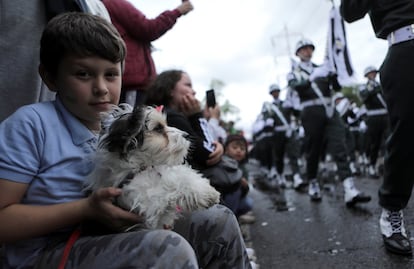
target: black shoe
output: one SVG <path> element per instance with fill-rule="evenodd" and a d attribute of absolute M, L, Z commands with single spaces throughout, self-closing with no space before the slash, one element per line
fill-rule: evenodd
<path fill-rule="evenodd" d="M 390 252 L 401 255 L 412 255 L 411 243 L 406 232 L 404 225 L 404 221 L 403 214 L 402 210 L 396 211 L 391 211 L 383 209 L 381 214 L 380 221 L 380 227 L 383 239 L 384 244 L 386 249 Z"/>
<path fill-rule="evenodd" d="M 308 193 L 310 197 L 311 201 L 313 201 L 317 202 L 321 201 L 322 197 L 320 188 L 318 182 L 313 180 L 309 182 L 308 191 Z"/>
<path fill-rule="evenodd" d="M 365 194 L 361 192 L 360 193 L 353 197 L 350 201 L 346 201 L 346 206 L 352 207 L 353 206 L 358 203 L 366 203 L 370 201 L 371 201 L 371 196 Z"/>
<path fill-rule="evenodd" d="M 407 237 L 404 236 L 400 233 L 395 233 L 390 236 L 391 237 L 385 237 L 383 234 L 383 240 L 386 250 L 392 253 L 394 253 L 400 255 L 411 256 L 412 254 L 412 249 L 410 241 Z"/>

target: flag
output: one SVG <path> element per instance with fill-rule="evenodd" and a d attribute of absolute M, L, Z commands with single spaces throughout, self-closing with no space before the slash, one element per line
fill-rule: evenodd
<path fill-rule="evenodd" d="M 353 68 L 348 50 L 344 21 L 341 16 L 339 10 L 334 5 L 330 11 L 329 22 L 326 51 L 324 62 L 321 66 L 316 69 L 311 76 L 311 80 L 317 77 L 327 76 L 331 73 L 336 73 L 339 82 L 342 86 L 347 85 L 355 84 L 356 80 L 354 74 L 355 73 Z"/>

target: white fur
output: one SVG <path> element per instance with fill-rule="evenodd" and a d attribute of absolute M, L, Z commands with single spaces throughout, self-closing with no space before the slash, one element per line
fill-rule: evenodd
<path fill-rule="evenodd" d="M 172 226 L 174 222 L 179 216 L 181 211 L 188 212 L 209 207 L 219 202 L 219 194 L 209 183 L 207 179 L 184 163 L 190 143 L 184 136 L 186 134 L 178 129 L 166 126 L 165 117 L 153 108 L 149 107 L 141 109 L 144 116 L 144 121 L 133 121 L 133 125 L 140 124 L 145 126 L 120 125 L 115 131 L 111 129 L 113 121 L 120 117 L 120 120 L 127 120 L 133 113 L 140 114 L 135 111 L 131 113 L 130 107 L 124 105 L 117 108 L 111 113 L 105 115 L 103 122 L 110 128 L 103 136 L 97 152 L 95 169 L 88 178 L 86 189 L 93 191 L 99 188 L 112 186 L 117 187 L 122 185 L 122 193 L 116 202 L 122 207 L 145 216 L 146 220 L 145 226 L 152 229 L 162 228 L 166 225 Z M 128 134 L 126 146 L 121 143 L 110 152 L 106 143 L 111 142 L 111 132 L 117 131 L 121 134 Z M 132 133 L 121 128 L 136 128 Z M 124 180 L 133 172 L 131 180 Z M 143 137 L 142 141 L 134 137 Z M 116 139 L 119 135 L 113 135 Z M 140 136 L 140 132 L 144 133 Z"/>

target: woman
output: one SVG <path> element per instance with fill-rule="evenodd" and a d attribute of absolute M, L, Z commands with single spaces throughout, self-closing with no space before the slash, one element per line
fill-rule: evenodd
<path fill-rule="evenodd" d="M 179 129 L 188 133 L 192 143 L 188 161 L 194 168 L 200 171 L 219 162 L 223 153 L 223 146 L 218 142 L 213 140 L 212 136 L 209 131 L 208 122 L 203 116 L 200 103 L 195 97 L 196 92 L 193 90 L 191 80 L 188 74 L 181 70 L 169 70 L 163 72 L 157 76 L 147 89 L 146 105 L 163 105 L 167 116 L 167 121 L 168 125 Z"/>

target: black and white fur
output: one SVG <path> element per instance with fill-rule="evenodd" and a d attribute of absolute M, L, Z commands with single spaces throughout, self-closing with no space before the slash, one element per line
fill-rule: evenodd
<path fill-rule="evenodd" d="M 175 219 L 179 217 L 180 211 L 187 212 L 209 207 L 219 202 L 219 193 L 210 185 L 209 181 L 184 162 L 189 149 L 190 143 L 185 137 L 186 133 L 172 127 L 167 126 L 165 116 L 152 107 L 141 106 L 133 109 L 128 105 L 122 104 L 111 112 L 103 115 L 102 126 L 103 134 L 100 139 L 95 161 L 96 167 L 88 178 L 86 190 L 91 191 L 104 187 L 122 187 L 122 193 L 116 201 L 119 206 L 136 213 L 144 215 L 146 220 L 145 227 L 152 229 L 173 225 Z"/>

